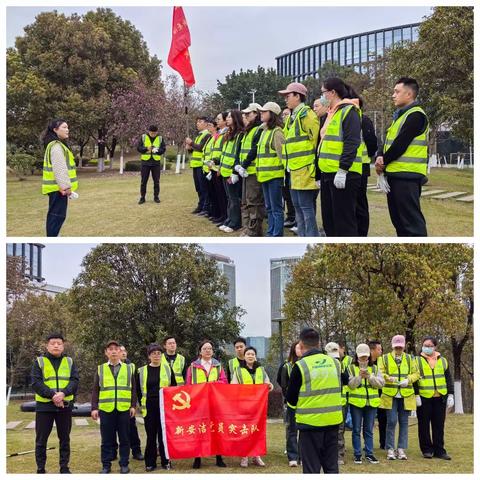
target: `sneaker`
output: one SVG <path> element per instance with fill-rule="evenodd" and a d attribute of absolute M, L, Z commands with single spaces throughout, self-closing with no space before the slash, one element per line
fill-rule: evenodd
<path fill-rule="evenodd" d="M 397 457 L 396 457 L 394 449 L 388 449 L 387 452 L 387 459 L 390 460 L 396 460 Z"/>
<path fill-rule="evenodd" d="M 224 224 L 223 224 L 217 228 L 219 228 L 219 230 L 223 230 L 222 231 L 226 228 L 228 227 Z"/>
<path fill-rule="evenodd" d="M 150 472 L 156 470 L 157 466 L 146 466 L 145 469 L 146 472 Z"/>
<path fill-rule="evenodd" d="M 201 210 L 201 209 L 197 207 L 197 208 L 190 212 L 193 214 L 198 214 Z"/>
<path fill-rule="evenodd" d="M 61 467 L 59 473 L 62 474 L 70 474 L 72 473 L 69 468 L 70 467 Z"/>
<path fill-rule="evenodd" d="M 404 449 L 399 448 L 397 458 L 401 460 L 407 460 L 407 456 L 404 450 Z"/>
<path fill-rule="evenodd" d="M 200 469 L 201 465 L 201 458 L 195 458 L 192 466 L 193 469 Z"/>
<path fill-rule="evenodd" d="M 222 229 L 225 233 L 231 233 L 235 230 L 230 227 L 226 227 Z"/>
<path fill-rule="evenodd" d="M 154 202 L 158 204 L 159 202 L 160 204 L 160 200 L 157 196 L 155 199 L 154 197 Z"/>
<path fill-rule="evenodd" d="M 257 456 L 253 458 L 252 463 L 260 467 L 264 467 L 266 466 L 261 457 L 259 456 Z"/>
<path fill-rule="evenodd" d="M 429 459 L 433 458 L 433 453 L 431 452 L 427 452 L 422 454 L 423 458 Z"/>
<path fill-rule="evenodd" d="M 446 453 L 444 453 L 440 455 L 434 455 L 435 458 L 437 458 L 445 460 L 451 460 L 451 457 Z"/>
<path fill-rule="evenodd" d="M 284 223 L 284 228 L 291 228 L 295 226 L 296 224 L 295 220 L 285 220 Z"/>
<path fill-rule="evenodd" d="M 345 463 L 343 459 L 338 459 L 337 463 L 339 464 L 337 465 L 344 465 Z"/>
<path fill-rule="evenodd" d="M 248 467 L 248 457 L 242 457 L 240 463 L 240 467 L 244 468 Z"/>
<path fill-rule="evenodd" d="M 296 460 L 293 460 L 289 461 L 289 467 L 298 467 L 298 462 Z"/>
<path fill-rule="evenodd" d="M 294 226 L 295 227 L 290 228 L 290 231 L 294 233 L 295 234 L 297 234 L 298 230 L 298 227 Z"/>
<path fill-rule="evenodd" d="M 46 474 L 46 472 L 45 468 L 38 468 L 36 473 L 39 474 Z"/>
<path fill-rule="evenodd" d="M 362 464 L 362 459 L 361 455 L 355 455 L 354 458 L 354 463 L 357 464 Z"/>
<path fill-rule="evenodd" d="M 141 205 L 139 204 L 144 204 L 145 202 L 145 197 L 144 199 L 143 197 L 139 199 L 138 204 Z"/>
<path fill-rule="evenodd" d="M 216 465 L 217 467 L 221 467 L 224 468 L 228 466 L 224 463 L 224 462 L 221 456 L 219 455 L 217 455 L 216 458 Z"/>
<path fill-rule="evenodd" d="M 140 452 L 135 452 L 137 453 L 132 453 L 132 458 L 139 461 L 143 461 L 144 459 L 144 455 Z"/>
<path fill-rule="evenodd" d="M 370 455 L 365 455 L 365 459 L 370 463 L 374 464 L 378 464 L 379 462 L 377 458 L 372 454 L 368 454 Z"/>

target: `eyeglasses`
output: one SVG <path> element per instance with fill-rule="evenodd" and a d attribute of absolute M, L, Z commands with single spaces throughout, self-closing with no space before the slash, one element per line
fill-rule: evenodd
<path fill-rule="evenodd" d="M 330 92 L 330 90 L 322 89 L 321 90 L 322 95 L 323 94 L 329 92 Z"/>
<path fill-rule="evenodd" d="M 203 351 L 212 351 L 214 350 L 210 347 L 204 347 L 200 350 Z"/>

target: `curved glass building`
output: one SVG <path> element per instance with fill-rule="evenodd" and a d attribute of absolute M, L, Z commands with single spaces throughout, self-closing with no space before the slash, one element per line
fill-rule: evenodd
<path fill-rule="evenodd" d="M 418 37 L 418 28 L 421 23 L 414 23 L 357 34 L 339 38 L 308 46 L 276 57 L 277 65 L 277 74 L 292 78 L 292 81 L 302 81 L 308 77 L 318 77 L 318 70 L 327 62 L 333 62 L 354 68 L 359 73 L 366 73 L 368 66 L 375 63 L 378 57 L 382 56 L 385 49 L 399 43 L 416 41 Z"/>

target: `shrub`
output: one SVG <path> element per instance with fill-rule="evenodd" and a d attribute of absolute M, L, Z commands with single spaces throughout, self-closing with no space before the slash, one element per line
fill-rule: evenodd
<path fill-rule="evenodd" d="M 137 160 L 133 161 L 128 161 L 125 166 L 124 170 L 127 171 L 135 172 L 136 171 L 141 171 L 141 162 L 140 160 Z"/>
<path fill-rule="evenodd" d="M 268 401 L 268 411 L 267 416 L 270 418 L 282 418 L 283 416 L 284 406 L 282 393 L 281 389 L 275 389 L 269 392 Z"/>
<path fill-rule="evenodd" d="M 15 153 L 7 153 L 7 166 L 13 171 L 20 181 L 24 179 L 28 174 L 31 174 L 35 167 L 37 160 L 34 156 L 26 153 L 18 149 Z"/>

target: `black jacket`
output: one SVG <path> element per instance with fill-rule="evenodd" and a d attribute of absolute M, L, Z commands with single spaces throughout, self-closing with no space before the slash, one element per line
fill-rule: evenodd
<path fill-rule="evenodd" d="M 139 139 L 137 146 L 137 151 L 142 154 L 143 154 L 147 153 L 147 149 L 144 145 L 143 138 L 143 134 Z M 159 151 L 158 151 L 157 155 L 162 155 L 166 152 L 166 148 L 165 142 L 162 136 L 162 139 L 160 143 Z M 142 164 L 148 165 L 152 166 L 159 165 L 159 162 L 153 159 L 152 154 L 149 160 L 144 160 Z M 152 143 L 156 137 L 150 137 L 150 135 L 146 134 L 147 135 L 148 135 Z"/>
<path fill-rule="evenodd" d="M 36 358 L 31 371 L 32 390 L 37 394 L 45 398 L 51 398 L 55 395 L 56 390 L 51 389 L 44 384 L 42 371 L 41 371 Z M 72 363 L 70 380 L 66 387 L 58 390 L 67 396 L 76 394 L 79 382 L 79 377 L 75 362 Z M 56 407 L 53 402 L 40 402 L 36 401 L 36 411 L 43 412 L 54 412 L 63 411 L 64 409 Z M 63 354 L 59 357 L 55 357 L 48 352 L 43 356 L 50 360 L 54 369 L 57 372 L 63 357 L 66 357 Z M 66 408 L 72 409 L 74 401 L 70 401 Z"/>
<path fill-rule="evenodd" d="M 450 370 L 449 365 L 445 371 L 445 376 L 447 388 L 447 395 L 450 394 L 454 395 L 454 384 Z M 419 386 L 418 381 L 413 384 L 415 395 L 419 395 Z M 441 357 L 442 356 L 438 357 L 437 362 L 441 358 Z"/>

